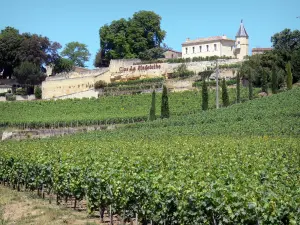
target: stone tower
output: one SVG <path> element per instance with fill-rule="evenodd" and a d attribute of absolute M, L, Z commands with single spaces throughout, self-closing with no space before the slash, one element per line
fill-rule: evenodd
<path fill-rule="evenodd" d="M 235 54 L 237 58 L 242 60 L 246 56 L 248 56 L 249 50 L 249 37 L 243 23 L 243 20 L 242 20 L 238 31 L 236 35 L 236 41 L 235 46 L 236 44 L 235 53 Z"/>

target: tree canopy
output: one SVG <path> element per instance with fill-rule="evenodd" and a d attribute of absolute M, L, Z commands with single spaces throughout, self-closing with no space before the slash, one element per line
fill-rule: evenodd
<path fill-rule="evenodd" d="M 90 54 L 86 45 L 82 43 L 76 42 L 71 42 L 67 44 L 61 53 L 62 56 L 67 58 L 72 61 L 75 65 L 81 67 L 85 67 L 85 62 L 87 62 L 89 60 Z"/>
<path fill-rule="evenodd" d="M 161 17 L 152 11 L 141 11 L 134 13 L 133 17 L 127 20 L 123 18 L 115 21 L 112 21 L 110 25 L 105 25 L 101 27 L 99 31 L 100 41 L 100 49 L 96 56 L 94 64 L 96 67 L 107 66 L 111 59 L 129 58 L 152 59 L 163 57 L 162 52 L 161 45 L 165 37 L 166 32 L 160 28 L 161 22 Z"/>
<path fill-rule="evenodd" d="M 263 53 L 265 54 L 254 55 L 248 58 L 250 60 L 245 61 L 240 69 L 241 76 L 247 79 L 251 70 L 253 84 L 256 86 L 261 86 L 264 82 L 261 81 L 272 81 L 272 76 L 276 75 L 277 79 L 278 85 L 281 86 L 285 85 L 286 79 L 286 65 L 289 61 L 291 64 L 291 68 L 293 76 L 293 81 L 294 83 L 300 80 L 300 31 L 298 30 L 291 31 L 290 29 L 285 29 L 280 32 L 275 34 L 271 37 L 271 41 L 273 45 L 273 50 Z"/>
<path fill-rule="evenodd" d="M 60 43 L 50 41 L 48 37 L 41 36 L 41 35 L 26 33 L 20 34 L 18 30 L 14 28 L 10 27 L 6 27 L 0 34 L 0 71 L 3 70 L 3 78 L 11 77 L 13 75 L 14 69 L 20 66 L 22 62 L 27 62 L 36 65 L 36 67 L 41 69 L 44 66 L 55 62 L 59 57 L 58 51 L 61 47 Z"/>

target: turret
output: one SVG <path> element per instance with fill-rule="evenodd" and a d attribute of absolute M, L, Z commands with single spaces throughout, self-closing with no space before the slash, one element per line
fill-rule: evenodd
<path fill-rule="evenodd" d="M 242 20 L 238 31 L 236 35 L 236 43 L 235 54 L 237 58 L 242 60 L 246 56 L 248 56 L 249 48 L 249 37 L 247 32 L 245 28 Z"/>

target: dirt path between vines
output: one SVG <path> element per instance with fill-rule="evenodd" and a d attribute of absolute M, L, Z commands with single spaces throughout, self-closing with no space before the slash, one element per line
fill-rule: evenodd
<path fill-rule="evenodd" d="M 86 210 L 81 212 L 70 209 L 63 206 L 58 206 L 53 203 L 49 205 L 48 201 L 37 198 L 36 194 L 25 192 L 18 192 L 14 190 L 10 189 L 6 187 L 0 186 L 0 224 L 3 225 L 51 225 L 65 224 L 72 225 L 92 225 L 101 224 L 98 218 L 88 218 Z"/>

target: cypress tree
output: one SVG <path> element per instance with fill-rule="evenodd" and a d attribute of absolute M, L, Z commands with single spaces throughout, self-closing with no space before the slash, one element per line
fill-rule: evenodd
<path fill-rule="evenodd" d="M 249 100 L 252 100 L 253 98 L 253 87 L 252 76 L 252 72 L 253 71 L 249 70 L 249 75 L 248 79 L 249 85 Z"/>
<path fill-rule="evenodd" d="M 202 86 L 202 110 L 208 110 L 208 91 L 207 84 L 205 80 L 206 79 L 203 79 Z"/>
<path fill-rule="evenodd" d="M 162 120 L 164 118 L 169 118 L 170 115 L 169 110 L 168 97 L 167 88 L 164 84 L 163 86 L 162 100 L 161 105 L 161 116 Z"/>
<path fill-rule="evenodd" d="M 268 85 L 267 80 L 268 72 L 265 70 L 263 70 L 262 73 L 261 84 L 262 82 L 262 92 L 268 93 Z"/>
<path fill-rule="evenodd" d="M 287 79 L 287 89 L 290 90 L 292 89 L 292 80 L 293 80 L 291 68 L 291 64 L 289 61 L 286 65 Z"/>
<path fill-rule="evenodd" d="M 272 93 L 275 94 L 277 93 L 278 89 L 278 79 L 275 67 L 273 67 L 272 70 Z"/>
<path fill-rule="evenodd" d="M 155 103 L 156 99 L 155 97 L 156 93 L 155 95 L 155 90 L 153 90 L 152 95 L 152 99 L 150 111 L 150 115 L 149 117 L 150 121 L 152 121 L 156 120 L 156 107 Z"/>
<path fill-rule="evenodd" d="M 237 85 L 236 86 L 237 90 L 236 94 L 237 92 L 237 97 L 236 95 L 237 99 L 237 103 L 240 103 L 240 72 L 238 72 L 236 78 Z"/>
<path fill-rule="evenodd" d="M 223 106 L 225 107 L 229 106 L 229 98 L 227 88 L 226 82 L 224 78 L 223 77 L 222 84 L 222 96 Z"/>

